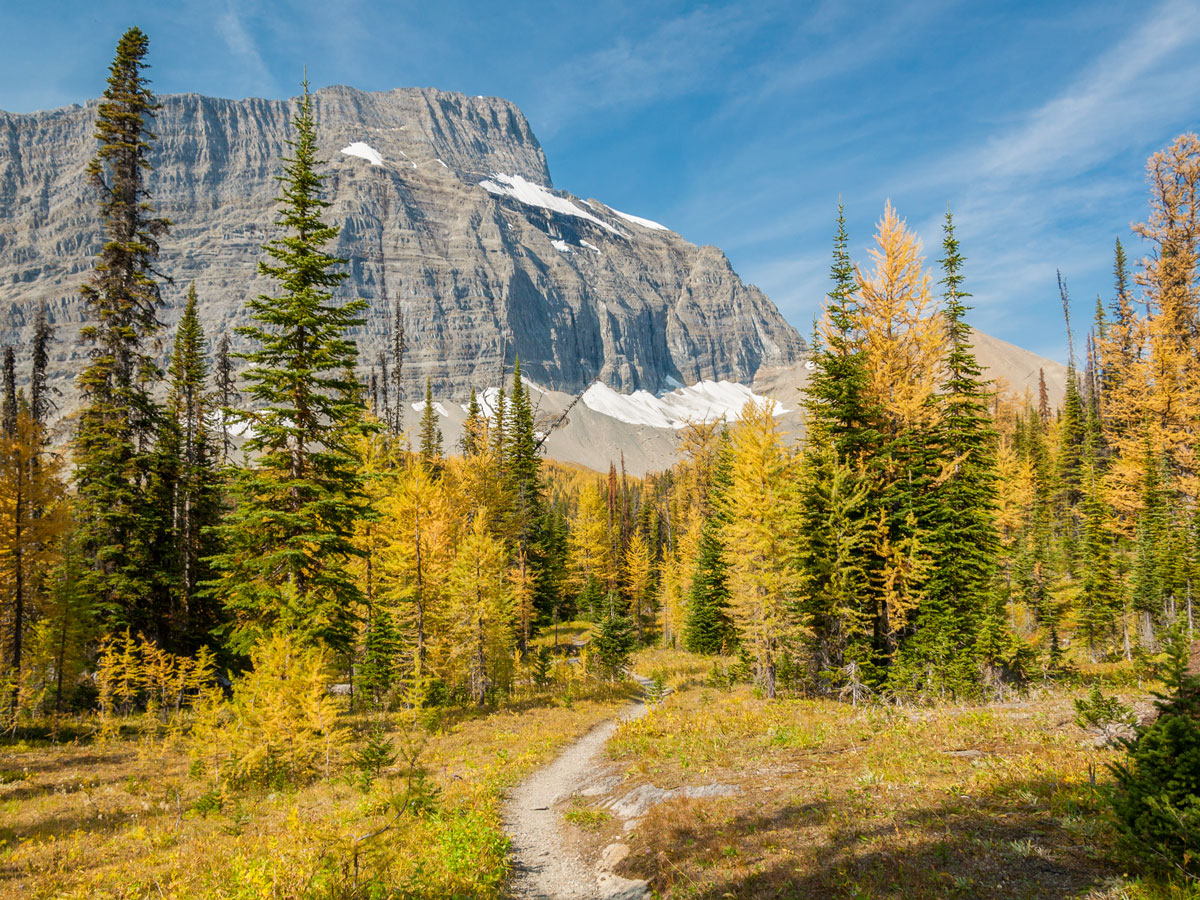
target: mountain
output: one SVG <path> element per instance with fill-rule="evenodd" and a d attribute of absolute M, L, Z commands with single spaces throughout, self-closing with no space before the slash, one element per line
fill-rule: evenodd
<path fill-rule="evenodd" d="M 334 86 L 315 93 L 320 150 L 327 163 L 328 218 L 342 226 L 336 252 L 348 260 L 343 294 L 370 301 L 367 324 L 356 336 L 364 375 L 387 345 L 393 301 L 402 306 L 408 348 L 404 366 L 409 426 L 415 426 L 428 376 L 448 447 L 458 441 L 468 390 L 495 390 L 518 354 L 532 389 L 549 456 L 601 469 L 622 458 L 635 475 L 669 466 L 675 456 L 678 430 L 686 420 L 732 418 L 749 396 L 774 397 L 783 429 L 797 439 L 803 433 L 799 390 L 806 384 L 805 343 L 762 292 L 740 280 L 719 248 L 694 246 L 663 225 L 554 189 L 544 153 L 521 111 L 507 101 L 417 88 L 374 93 Z M 195 280 L 210 340 L 244 322 L 244 299 L 274 287 L 256 274 L 263 242 L 275 236 L 276 178 L 289 136 L 294 101 L 222 100 L 192 94 L 162 97 L 149 187 L 155 204 L 174 223 L 160 259 L 166 307 L 160 349 L 164 356 L 189 283 Z M 94 152 L 95 103 L 19 116 L 0 112 L 0 324 L 0 343 L 28 347 L 36 305 L 44 301 L 59 334 L 50 371 L 66 412 L 75 406 L 72 380 L 87 350 L 76 342 L 84 311 L 77 288 L 88 276 L 101 231 L 84 169 Z M 1064 394 L 1065 367 L 976 331 L 974 341 L 981 362 L 1018 392 L 1036 388 L 1039 367 L 1045 370 L 1053 398 Z"/>
<path fill-rule="evenodd" d="M 626 392 L 717 378 L 749 382 L 762 366 L 788 366 L 801 358 L 805 342 L 761 291 L 740 281 L 720 249 L 693 245 L 663 226 L 554 189 L 544 153 L 521 111 L 508 101 L 419 88 L 372 93 L 339 86 L 316 91 L 315 108 L 331 220 L 342 226 L 335 252 L 349 261 L 342 293 L 370 301 L 367 324 L 356 337 L 364 372 L 385 348 L 393 301 L 401 304 L 408 347 L 403 371 L 409 397 L 419 398 L 429 377 L 438 396 L 462 400 L 472 386 L 496 385 L 519 353 L 524 374 L 546 388 L 574 395 L 596 380 Z M 155 206 L 175 224 L 163 242 L 159 269 L 165 278 L 163 354 L 190 281 L 197 285 L 203 323 L 210 339 L 244 322 L 244 299 L 274 288 L 256 272 L 263 242 L 274 236 L 280 157 L 286 153 L 295 101 L 225 100 L 189 94 L 162 97 L 148 186 Z M 50 374 L 72 407 L 72 379 L 86 350 L 76 339 L 84 311 L 77 288 L 87 278 L 101 230 L 84 170 L 96 147 L 92 134 L 97 101 L 31 114 L 0 114 L 0 343 L 28 344 L 36 306 L 45 301 L 59 336 Z"/>

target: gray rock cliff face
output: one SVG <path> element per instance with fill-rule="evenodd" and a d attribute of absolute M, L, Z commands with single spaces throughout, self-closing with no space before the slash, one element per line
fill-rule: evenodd
<path fill-rule="evenodd" d="M 751 381 L 761 366 L 787 366 L 800 358 L 805 343 L 762 292 L 742 283 L 718 248 L 695 246 L 671 231 L 554 190 L 544 153 L 520 110 L 508 101 L 415 88 L 373 93 L 335 86 L 316 92 L 315 104 L 330 220 L 342 226 L 335 251 L 348 260 L 342 294 L 370 302 L 366 324 L 358 335 L 361 368 L 368 369 L 386 345 L 393 301 L 403 308 L 408 346 L 404 377 L 413 398 L 429 376 L 437 396 L 463 398 L 472 386 L 495 385 L 518 353 L 527 378 L 554 390 L 576 393 L 597 377 L 624 392 L 707 378 Z M 256 272 L 263 242 L 276 235 L 277 181 L 296 101 L 224 100 L 189 94 L 162 97 L 148 186 L 155 206 L 175 224 L 162 242 L 160 269 L 165 278 L 160 352 L 165 356 L 189 282 L 196 282 L 209 341 L 245 322 L 244 299 L 275 288 Z M 93 103 L 26 115 L 0 113 L 0 343 L 28 344 L 37 304 L 45 302 L 58 331 L 52 375 L 71 406 L 71 382 L 88 350 L 76 338 L 85 313 L 77 288 L 87 278 L 102 232 L 84 170 L 95 149 Z M 381 164 L 340 151 L 357 142 L 378 154 Z"/>

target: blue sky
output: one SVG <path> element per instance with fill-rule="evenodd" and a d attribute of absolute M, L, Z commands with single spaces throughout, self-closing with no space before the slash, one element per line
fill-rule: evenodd
<path fill-rule="evenodd" d="M 1145 159 L 1181 132 L 1196 129 L 1200 95 L 1200 0 L 1153 0 L 1143 3 L 767 2 L 698 5 L 680 2 L 509 3 L 225 0 L 0 2 L 0 109 L 21 112 L 79 102 L 100 92 L 117 37 L 133 23 L 150 34 L 153 87 L 160 93 L 191 91 L 228 97 L 293 95 L 305 63 L 314 86 L 343 82 L 367 90 L 420 85 L 506 97 L 522 107 L 545 148 L 556 186 L 665 223 L 691 241 L 721 246 L 743 278 L 762 287 L 806 335 L 827 286 L 830 240 L 838 197 L 845 202 L 855 256 L 863 259 L 887 198 L 926 240 L 928 258 L 936 259 L 942 214 L 954 210 L 975 302 L 974 324 L 997 336 L 1060 359 L 1066 353 L 1054 272 L 1061 268 L 1081 319 L 1089 317 L 1097 294 L 1110 298 L 1113 240 L 1120 236 L 1135 259 L 1146 249 L 1128 227 L 1146 216 Z"/>

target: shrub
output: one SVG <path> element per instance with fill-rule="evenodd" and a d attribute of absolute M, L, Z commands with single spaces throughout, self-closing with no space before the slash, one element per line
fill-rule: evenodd
<path fill-rule="evenodd" d="M 258 785 L 300 784 L 322 774 L 328 778 L 333 759 L 345 744 L 346 730 L 336 722 L 336 705 L 327 693 L 327 654 L 319 648 L 301 646 L 293 636 L 278 633 L 266 638 L 251 652 L 252 670 L 234 683 L 232 700 L 225 703 L 218 692 L 210 691 L 198 705 L 191 737 L 191 755 L 216 783 L 236 788 Z"/>
<path fill-rule="evenodd" d="M 1075 722 L 1082 728 L 1103 728 L 1110 725 L 1136 725 L 1137 718 L 1132 708 L 1124 704 L 1115 696 L 1107 697 L 1103 694 L 1098 686 L 1094 686 L 1087 698 L 1073 700 L 1076 710 Z"/>

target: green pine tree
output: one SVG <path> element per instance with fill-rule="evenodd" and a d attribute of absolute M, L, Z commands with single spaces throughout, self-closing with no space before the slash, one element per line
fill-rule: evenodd
<path fill-rule="evenodd" d="M 622 678 L 636 644 L 636 639 L 632 619 L 621 612 L 622 603 L 616 591 L 610 591 L 603 602 L 605 608 L 597 628 L 590 642 L 590 648 L 601 669 L 610 680 L 616 681 Z"/>
<path fill-rule="evenodd" d="M 173 614 L 179 644 L 191 651 L 218 625 L 219 613 L 202 596 L 198 586 L 212 575 L 204 561 L 215 551 L 211 530 L 220 518 L 220 481 L 215 464 L 216 450 L 210 429 L 211 398 L 207 388 L 208 368 L 206 339 L 199 320 L 195 284 L 189 288 L 186 307 L 178 325 L 172 356 L 167 370 L 168 392 L 157 455 L 169 490 L 165 500 L 170 503 L 174 556 L 175 607 Z"/>
<path fill-rule="evenodd" d="M 876 452 L 880 439 L 877 423 L 880 416 L 869 399 L 869 384 L 864 352 L 856 337 L 857 306 L 855 296 L 859 290 L 849 252 L 843 205 L 839 204 L 831 273 L 834 285 L 829 295 L 827 307 L 829 327 L 824 341 L 814 340 L 813 367 L 806 390 L 805 404 L 809 419 L 809 428 L 819 427 L 828 435 L 840 459 L 857 461 Z"/>
<path fill-rule="evenodd" d="M 376 609 L 367 627 L 364 643 L 363 661 L 359 669 L 358 688 L 369 696 L 376 707 L 383 703 L 398 674 L 398 666 L 401 643 L 399 634 L 392 619 L 386 609 Z"/>
<path fill-rule="evenodd" d="M 870 593 L 870 570 L 871 524 L 864 514 L 870 503 L 868 483 L 860 470 L 841 462 L 830 438 L 820 429 L 809 434 L 800 472 L 796 554 L 795 561 L 800 574 L 800 588 L 796 614 L 806 627 L 815 674 L 832 686 L 844 684 L 851 678 L 864 681 L 873 678 L 876 663 L 872 646 L 873 624 L 866 600 Z"/>
<path fill-rule="evenodd" d="M 728 612 L 730 594 L 727 583 L 727 566 L 719 536 L 720 526 L 711 519 L 704 524 L 699 541 L 696 568 L 689 590 L 683 640 L 684 646 L 689 652 L 707 654 L 719 653 L 728 647 L 735 633 Z"/>
<path fill-rule="evenodd" d="M 728 432 L 723 430 L 709 490 L 709 512 L 703 523 L 697 549 L 696 567 L 689 589 L 683 638 L 684 648 L 693 653 L 717 653 L 729 648 L 737 637 L 729 611 L 730 595 L 725 549 L 721 539 L 721 531 L 725 521 L 724 508 L 731 478 Z"/>
<path fill-rule="evenodd" d="M 251 426 L 245 448 L 254 461 L 234 482 L 235 507 L 218 530 L 223 550 L 211 560 L 219 576 L 210 586 L 233 617 L 232 645 L 243 652 L 263 633 L 278 627 L 347 650 L 359 591 L 344 563 L 358 553 L 351 539 L 364 503 L 350 440 L 367 429 L 360 387 L 353 376 L 357 348 L 345 333 L 363 323 L 364 301 L 337 302 L 331 292 L 347 275 L 335 269 L 346 262 L 321 249 L 338 235 L 338 228 L 323 223 L 320 212 L 329 204 L 322 199 L 312 99 L 305 81 L 289 158 L 285 158 L 279 225 L 286 233 L 263 247 L 273 261 L 260 263 L 260 273 L 277 281 L 278 296 L 260 295 L 247 302 L 254 324 L 238 329 L 254 346 L 239 357 L 248 361 L 249 411 L 226 410 L 226 414 Z"/>
<path fill-rule="evenodd" d="M 964 260 L 955 234 L 952 216 L 947 211 L 943 237 L 944 306 L 948 343 L 943 363 L 945 374 L 938 402 L 942 413 L 928 444 L 941 470 L 935 482 L 927 487 L 920 515 L 924 525 L 924 541 L 932 563 L 913 637 L 905 651 L 908 664 L 927 674 L 921 678 L 926 689 L 955 691 L 969 689 L 978 676 L 973 653 L 974 640 L 986 610 L 995 575 L 998 540 L 995 527 L 996 491 L 995 433 L 990 416 L 988 386 L 972 349 L 970 328 L 965 319 L 969 294 L 962 289 Z"/>
<path fill-rule="evenodd" d="M 80 338 L 91 346 L 86 366 L 76 380 L 82 401 L 73 442 L 76 491 L 75 509 L 81 557 L 92 561 L 79 583 L 80 592 L 108 628 L 126 627 L 168 641 L 170 596 L 162 590 L 164 510 L 154 507 L 148 490 L 159 411 L 151 397 L 150 385 L 159 377 L 147 344 L 157 330 L 161 296 L 152 268 L 169 221 L 153 216 L 145 181 L 154 134 L 149 128 L 158 106 L 144 73 L 149 38 L 135 27 L 120 38 L 95 123 L 99 149 L 87 168 L 88 179 L 99 196 L 104 238 L 90 281 L 79 290 L 88 310 Z"/>
<path fill-rule="evenodd" d="M 438 423 L 432 396 L 431 380 L 427 378 L 425 390 L 424 405 L 420 422 L 420 440 L 419 453 L 424 462 L 431 467 L 436 465 L 442 459 L 442 436 Z"/>

